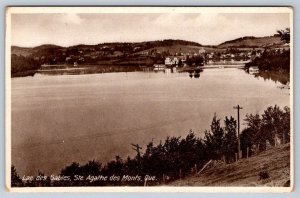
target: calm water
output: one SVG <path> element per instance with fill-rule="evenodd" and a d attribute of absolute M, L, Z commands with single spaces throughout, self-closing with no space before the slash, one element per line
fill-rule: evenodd
<path fill-rule="evenodd" d="M 277 88 L 282 84 L 245 74 L 243 70 L 231 68 L 232 69 L 207 69 L 200 73 L 200 78 L 190 78 L 188 73 L 175 73 L 171 74 L 134 72 L 130 73 L 113 73 L 82 75 L 46 76 L 38 76 L 12 79 L 12 161 L 20 174 L 37 174 L 38 169 L 47 174 L 57 173 L 64 167 L 75 161 L 81 163 L 94 159 L 104 162 L 113 159 L 117 154 L 124 158 L 134 154 L 130 144 L 137 143 L 145 149 L 145 145 L 152 140 L 156 143 L 168 136 L 185 136 L 191 128 L 199 136 L 203 135 L 204 130 L 209 128 L 210 123 L 215 112 L 222 120 L 225 115 L 231 115 L 236 117 L 236 111 L 232 107 L 238 104 L 242 106 L 241 116 L 243 119 L 246 113 L 260 113 L 269 105 L 289 106 L 289 90 Z"/>

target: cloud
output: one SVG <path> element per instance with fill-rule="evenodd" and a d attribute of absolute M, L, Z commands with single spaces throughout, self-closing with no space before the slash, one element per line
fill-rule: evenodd
<path fill-rule="evenodd" d="M 235 39 L 244 36 L 269 36 L 274 34 L 279 29 L 283 29 L 289 26 L 289 14 L 285 13 L 280 14 L 278 13 L 211 13 L 166 13 L 162 14 L 152 13 L 139 14 L 135 13 L 125 14 L 126 13 L 105 14 L 101 13 L 97 14 L 73 14 L 23 14 L 13 15 L 12 20 L 12 41 L 13 45 L 28 46 L 35 46 L 48 43 L 66 46 L 80 44 L 94 44 L 106 42 L 133 42 L 168 39 L 180 39 L 198 42 L 205 45 L 210 45 L 219 44 L 227 40 Z"/>

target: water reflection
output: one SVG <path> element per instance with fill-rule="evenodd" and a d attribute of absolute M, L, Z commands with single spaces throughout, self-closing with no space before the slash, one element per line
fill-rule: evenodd
<path fill-rule="evenodd" d="M 194 71 L 189 71 L 188 74 L 189 72 L 189 77 L 191 78 L 195 77 L 193 78 L 200 78 L 200 73 L 204 71 L 201 69 L 197 70 L 199 69 L 195 69 Z"/>
<path fill-rule="evenodd" d="M 200 72 L 195 72 L 194 74 L 194 78 L 200 78 Z"/>
<path fill-rule="evenodd" d="M 256 77 L 262 77 L 265 81 L 267 80 L 271 80 L 277 82 L 275 83 L 279 82 L 285 85 L 287 85 L 289 83 L 290 79 L 289 80 L 289 75 L 288 73 L 284 73 L 273 71 L 260 71 L 259 74 L 256 75 Z"/>
<path fill-rule="evenodd" d="M 181 74 L 188 73 L 189 77 L 192 78 L 200 78 L 200 73 L 203 72 L 203 69 L 199 67 L 191 68 L 192 67 L 186 68 L 181 68 L 171 67 L 161 68 L 157 67 L 153 69 L 155 70 L 147 70 L 143 69 L 144 72 L 150 72 L 154 71 L 155 73 L 159 73 L 161 72 L 167 74 L 173 74 L 178 73 L 176 74 L 183 73 Z"/>
<path fill-rule="evenodd" d="M 272 71 L 259 71 L 258 73 L 254 74 L 252 74 L 254 77 L 259 79 L 260 77 L 264 79 L 264 81 L 269 80 L 271 80 L 275 82 L 275 83 L 279 82 L 284 85 L 288 85 L 290 81 L 290 74 L 286 72 Z M 246 73 L 250 74 L 249 72 L 245 70 Z"/>
<path fill-rule="evenodd" d="M 193 78 L 200 78 L 200 72 L 195 72 L 197 71 L 193 72 L 189 72 L 189 77 L 191 78 L 195 77 Z"/>

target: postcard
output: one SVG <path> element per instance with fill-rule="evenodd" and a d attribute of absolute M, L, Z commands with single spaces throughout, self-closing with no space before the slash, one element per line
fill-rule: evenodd
<path fill-rule="evenodd" d="M 8 191 L 17 192 L 174 192 L 291 192 L 294 186 L 293 129 L 293 9 L 289 7 L 6 7 L 6 183 Z"/>

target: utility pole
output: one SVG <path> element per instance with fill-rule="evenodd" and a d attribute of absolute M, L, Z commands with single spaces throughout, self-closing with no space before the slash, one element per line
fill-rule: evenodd
<path fill-rule="evenodd" d="M 237 113 L 238 119 L 237 118 L 238 122 L 238 131 L 237 135 L 238 143 L 238 158 L 241 158 L 240 153 L 240 118 L 239 113 L 240 109 L 244 109 L 240 106 L 238 105 L 232 108 L 237 109 Z"/>
<path fill-rule="evenodd" d="M 141 147 L 137 144 L 130 144 L 134 147 L 132 149 L 136 151 L 137 153 L 138 162 L 140 165 L 140 149 L 142 149 L 142 147 Z"/>

